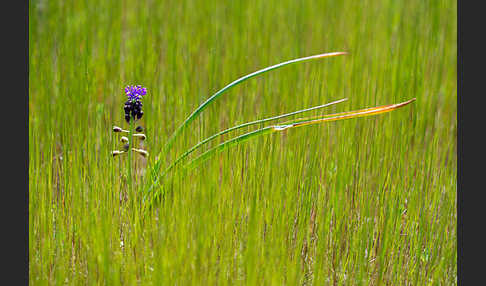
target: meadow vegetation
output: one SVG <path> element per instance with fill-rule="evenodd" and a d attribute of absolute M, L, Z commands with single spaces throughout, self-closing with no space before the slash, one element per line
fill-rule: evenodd
<path fill-rule="evenodd" d="M 288 0 L 246 1 L 127 1 L 64 1 L 30 0 L 29 7 L 29 281 L 31 285 L 217 285 L 455 285 L 457 277 L 456 249 L 457 121 L 457 15 L 456 1 L 390 1 L 292 1 Z M 153 182 L 155 161 L 164 169 L 190 147 L 213 134 L 239 124 L 331 102 L 348 97 L 348 101 L 305 113 L 306 117 L 415 100 L 412 104 L 382 115 L 324 123 L 263 135 L 229 148 L 190 170 L 174 170 L 154 187 L 160 195 L 150 208 L 144 207 L 146 190 Z M 147 159 L 134 155 L 136 180 L 132 191 L 127 187 L 126 156 L 111 157 L 110 151 L 120 148 L 119 136 L 112 132 L 113 125 L 128 128 L 123 116 L 124 86 L 138 83 L 147 88 L 141 125 L 145 128 L 144 148 L 151 154 Z M 260 75 L 232 88 L 201 113 L 174 142 L 169 152 L 163 151 L 169 137 L 198 105 L 233 80 L 262 68 L 299 57 L 344 50 L 347 55 L 291 65 Z M 190 155 L 190 159 L 231 138 L 268 125 L 258 124 L 227 133 Z"/>

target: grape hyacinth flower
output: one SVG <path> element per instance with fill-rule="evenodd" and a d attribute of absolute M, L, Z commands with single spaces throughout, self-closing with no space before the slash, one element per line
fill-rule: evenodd
<path fill-rule="evenodd" d="M 131 118 L 139 120 L 143 116 L 142 105 L 143 105 L 141 101 L 142 96 L 146 95 L 147 89 L 142 87 L 140 84 L 136 86 L 128 86 L 125 88 L 125 92 L 128 98 L 124 106 L 125 116 L 125 120 L 129 123 Z"/>
<path fill-rule="evenodd" d="M 141 133 L 145 129 L 141 126 L 134 128 L 135 122 L 143 117 L 142 104 L 142 99 L 147 93 L 147 89 L 139 85 L 135 86 L 128 86 L 124 88 L 125 94 L 128 98 L 124 105 L 124 114 L 125 119 L 129 125 L 129 129 L 127 130 L 117 126 L 113 126 L 113 132 L 118 133 L 126 133 L 127 136 L 123 136 L 119 139 L 123 145 L 121 150 L 116 150 L 112 151 L 112 155 L 115 156 L 123 154 L 128 154 L 128 165 L 127 170 L 129 181 L 129 185 L 131 186 L 132 177 L 131 173 L 132 165 L 132 152 L 135 152 L 144 157 L 148 157 L 149 153 L 145 150 L 134 147 L 134 140 L 138 139 L 139 142 L 146 139 L 146 135 Z"/>

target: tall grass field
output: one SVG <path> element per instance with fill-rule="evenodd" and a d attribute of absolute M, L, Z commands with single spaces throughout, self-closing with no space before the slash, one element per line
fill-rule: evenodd
<path fill-rule="evenodd" d="M 29 285 L 456 285 L 457 276 L 456 229 L 457 153 L 457 3 L 451 0 L 307 1 L 276 0 L 256 1 L 129 0 L 75 1 L 29 0 Z M 125 86 L 140 85 L 148 89 L 143 99 L 143 117 L 135 124 L 143 127 L 146 139 L 131 143 L 149 152 L 148 158 L 131 152 L 132 170 L 128 176 L 128 155 L 112 156 L 112 150 L 122 150 L 121 134 L 113 132 L 113 126 L 129 129 L 124 117 Z M 383 114 L 278 130 L 211 152 L 229 140 L 283 122 L 404 102 L 414 97 L 415 102 Z M 257 70 L 294 59 L 331 52 L 347 52 L 342 55 L 291 64 L 253 77 L 227 90 L 209 105 L 175 137 L 170 137 L 198 106 L 233 81 Z M 232 126 L 329 103 L 346 98 L 343 102 L 277 120 L 259 123 L 228 132 L 202 145 L 172 168 L 171 164 L 198 142 Z M 196 159 L 207 151 L 212 155 L 203 161 Z"/>

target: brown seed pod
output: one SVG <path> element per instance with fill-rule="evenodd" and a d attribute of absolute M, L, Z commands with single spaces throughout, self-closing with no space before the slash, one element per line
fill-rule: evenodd
<path fill-rule="evenodd" d="M 114 157 L 118 155 L 126 153 L 125 151 L 124 151 L 115 150 L 111 152 L 112 156 Z"/>
<path fill-rule="evenodd" d="M 140 139 L 141 140 L 145 140 L 146 138 L 145 134 L 133 134 L 133 137 L 136 137 Z"/>
<path fill-rule="evenodd" d="M 120 127 L 116 126 L 113 126 L 113 132 L 118 133 L 120 132 L 129 133 L 129 131 L 125 130 Z"/>
<path fill-rule="evenodd" d="M 146 150 L 140 149 L 132 148 L 132 151 L 136 152 L 143 156 L 144 157 L 148 157 L 149 155 L 149 154 Z"/>

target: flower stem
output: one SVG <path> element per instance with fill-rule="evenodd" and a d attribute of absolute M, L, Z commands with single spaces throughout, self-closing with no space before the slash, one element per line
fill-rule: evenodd
<path fill-rule="evenodd" d="M 132 152 L 133 142 L 134 124 L 134 120 L 135 119 L 131 118 L 129 124 L 129 137 L 128 160 L 128 182 L 129 192 L 132 193 L 133 191 L 133 187 L 132 168 L 132 156 L 133 150 Z"/>

